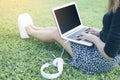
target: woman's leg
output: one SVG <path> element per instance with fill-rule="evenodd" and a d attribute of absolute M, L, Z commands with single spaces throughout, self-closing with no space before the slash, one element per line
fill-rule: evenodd
<path fill-rule="evenodd" d="M 33 26 L 28 26 L 27 25 L 26 30 L 29 36 L 33 37 L 45 42 L 49 42 L 56 41 L 62 45 L 64 48 L 65 46 L 65 50 L 72 56 L 73 56 L 72 51 L 70 46 L 70 42 L 68 42 L 64 45 L 65 40 L 61 38 L 56 27 L 40 28 Z"/>

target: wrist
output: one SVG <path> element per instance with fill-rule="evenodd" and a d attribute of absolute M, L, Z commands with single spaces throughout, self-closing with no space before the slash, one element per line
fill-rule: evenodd
<path fill-rule="evenodd" d="M 89 36 L 89 40 L 94 43 L 95 43 L 95 42 L 98 37 L 94 35 L 91 34 L 91 36 Z"/>

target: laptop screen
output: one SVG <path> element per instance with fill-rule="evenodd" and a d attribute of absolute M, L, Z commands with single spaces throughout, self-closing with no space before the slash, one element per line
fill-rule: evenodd
<path fill-rule="evenodd" d="M 59 26 L 62 34 L 63 34 L 68 31 L 80 25 L 81 25 L 81 24 L 78 14 L 75 4 L 62 8 L 55 10 L 56 20 L 57 18 L 58 24 Z"/>

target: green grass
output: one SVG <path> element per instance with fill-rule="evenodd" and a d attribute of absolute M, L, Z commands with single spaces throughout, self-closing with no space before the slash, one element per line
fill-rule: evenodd
<path fill-rule="evenodd" d="M 45 62 L 40 60 L 42 59 L 46 61 L 50 61 L 54 59 L 54 57 L 50 54 L 56 54 L 54 55 L 59 56 L 62 51 L 62 47 L 57 43 L 45 43 L 32 38 L 33 39 L 26 39 L 24 40 L 20 38 L 17 23 L 17 19 L 18 15 L 22 13 L 27 12 L 31 15 L 36 26 L 40 26 L 44 27 L 51 26 L 55 26 L 55 23 L 51 12 L 51 8 L 57 6 L 70 2 L 74 1 L 72 0 L 24 0 L 0 0 L 0 80 L 46 80 L 41 75 L 39 70 L 40 68 L 44 63 Z M 83 24 L 87 26 L 91 26 L 99 28 L 102 28 L 102 18 L 105 12 L 106 12 L 107 0 L 74 0 L 77 4 L 79 12 L 80 12 Z M 120 80 L 120 78 L 118 78 L 120 74 L 120 67 L 113 69 L 111 72 L 103 74 L 95 75 L 88 75 L 83 73 L 83 72 L 72 67 L 68 64 L 64 65 L 64 69 L 63 74 L 58 78 L 54 80 Z M 68 62 L 72 59 L 71 58 L 66 51 L 63 57 L 66 63 L 70 63 Z M 57 72 L 51 67 L 47 69 L 46 68 L 46 72 Z"/>

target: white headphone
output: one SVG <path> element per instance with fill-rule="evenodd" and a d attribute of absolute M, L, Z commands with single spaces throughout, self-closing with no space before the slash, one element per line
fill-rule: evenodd
<path fill-rule="evenodd" d="M 44 78 L 49 79 L 53 79 L 58 77 L 62 74 L 64 61 L 62 58 L 63 52 L 64 54 L 64 49 L 65 45 L 68 41 L 68 40 L 64 42 L 64 46 L 61 54 L 61 57 L 55 58 L 52 64 L 52 65 L 56 67 L 57 67 L 58 71 L 58 73 L 53 74 L 49 74 L 44 72 L 44 69 L 50 66 L 51 64 L 47 63 L 46 62 L 43 66 L 42 64 L 40 71 L 41 71 L 41 74 Z"/>
<path fill-rule="evenodd" d="M 40 71 L 41 69 L 41 74 L 44 78 L 49 79 L 53 79 L 58 77 L 62 74 L 64 61 L 63 60 L 62 58 L 56 58 L 55 60 L 54 58 L 53 64 L 56 68 L 57 66 L 58 72 L 58 73 L 53 74 L 49 74 L 44 72 L 44 69 L 50 66 L 52 64 L 46 63 L 43 65 L 42 64 Z"/>

